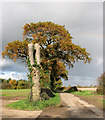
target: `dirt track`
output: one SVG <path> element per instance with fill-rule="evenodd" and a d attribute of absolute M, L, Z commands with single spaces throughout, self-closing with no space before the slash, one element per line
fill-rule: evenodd
<path fill-rule="evenodd" d="M 99 109 L 92 105 L 90 105 L 84 101 L 79 99 L 79 98 L 74 96 L 74 95 L 67 93 L 60 93 L 62 101 L 65 102 L 65 105 L 64 102 L 62 106 L 61 108 L 57 108 L 49 109 L 43 111 L 38 118 L 40 118 L 38 119 L 40 120 L 41 117 L 42 118 L 103 118 L 103 111 L 99 110 Z M 69 119 L 71 120 L 73 119 Z"/>
<path fill-rule="evenodd" d="M 69 108 L 68 109 L 68 115 L 70 112 L 70 116 L 69 117 L 84 118 L 102 118 L 103 116 L 103 111 L 100 110 L 94 106 L 89 104 L 88 103 L 84 101 L 79 99 L 79 98 L 74 96 L 74 95 L 67 93 L 61 93 L 61 97 L 64 102 L 65 100 L 65 102 Z"/>

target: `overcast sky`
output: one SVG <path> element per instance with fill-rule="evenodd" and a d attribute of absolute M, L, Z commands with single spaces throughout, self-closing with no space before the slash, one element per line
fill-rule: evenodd
<path fill-rule="evenodd" d="M 76 85 L 78 84 L 83 85 L 87 85 L 96 84 L 96 80 L 103 72 L 103 3 L 101 2 L 96 2 L 92 3 L 90 2 L 84 3 L 80 2 L 76 3 L 70 2 L 60 2 L 56 3 L 40 2 L 41 3 L 35 2 L 30 2 L 28 3 L 3 3 L 2 6 L 2 52 L 7 44 L 7 43 L 16 40 L 21 40 L 21 42 L 23 38 L 22 35 L 23 31 L 22 27 L 26 24 L 25 23 L 44 21 L 49 21 L 53 22 L 57 24 L 65 25 L 66 28 L 70 33 L 73 37 L 73 43 L 77 45 L 77 44 L 81 46 L 86 48 L 87 52 L 90 52 L 90 57 L 91 55 L 92 60 L 90 64 L 85 64 L 81 61 L 75 64 L 73 69 L 68 70 L 68 66 L 67 68 L 69 76 L 69 81 L 65 82 L 63 81 L 64 85 Z M 2 64 L 0 61 L 0 67 L 2 67 L 2 71 L 0 73 L 0 78 L 8 78 L 10 77 L 16 79 L 27 79 L 27 69 L 24 64 L 23 64 L 19 61 L 15 63 L 12 61 L 8 59 L 4 60 L 2 60 Z"/>

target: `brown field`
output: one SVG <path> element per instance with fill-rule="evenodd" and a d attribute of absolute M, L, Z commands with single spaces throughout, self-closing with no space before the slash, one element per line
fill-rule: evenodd
<path fill-rule="evenodd" d="M 78 88 L 78 90 L 87 90 L 96 91 L 98 89 L 96 88 Z"/>

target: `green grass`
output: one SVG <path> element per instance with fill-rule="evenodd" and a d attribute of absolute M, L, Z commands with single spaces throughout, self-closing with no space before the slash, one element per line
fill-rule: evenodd
<path fill-rule="evenodd" d="M 103 102 L 105 105 L 105 100 L 102 100 L 98 99 L 98 100 Z"/>
<path fill-rule="evenodd" d="M 30 91 L 30 89 L 19 89 L 17 90 L 2 90 L 2 96 L 7 96 L 12 97 L 19 96 L 23 96 L 27 97 L 29 95 Z"/>
<path fill-rule="evenodd" d="M 82 91 L 71 92 L 71 94 L 82 96 L 92 96 L 93 95 L 94 96 L 98 94 L 91 94 L 95 91 L 88 90 L 84 90 Z M 100 96 L 102 96 L 101 94 Z"/>
<path fill-rule="evenodd" d="M 55 97 L 53 97 L 48 100 L 39 101 L 35 102 L 31 102 L 28 100 L 23 100 L 9 104 L 10 105 L 6 105 L 6 107 L 9 107 L 22 110 L 39 110 L 43 109 L 47 107 L 55 106 L 59 104 L 60 104 L 60 97 L 59 93 L 55 93 Z"/>

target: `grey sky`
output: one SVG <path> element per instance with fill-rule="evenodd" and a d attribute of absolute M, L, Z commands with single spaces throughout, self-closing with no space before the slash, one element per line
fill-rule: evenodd
<path fill-rule="evenodd" d="M 29 2 L 31 3 L 3 3 L 2 6 L 2 50 L 4 50 L 5 45 L 9 42 L 16 40 L 22 40 L 22 34 L 23 30 L 22 28 L 25 24 L 26 23 L 44 21 L 51 21 L 58 24 L 65 25 L 66 29 L 70 32 L 73 37 L 73 43 L 78 44 L 81 46 L 86 48 L 89 53 L 90 51 L 90 53 L 92 60 L 90 64 L 85 64 L 81 62 L 75 64 L 73 69 L 69 70 L 69 76 L 74 76 L 69 79 L 71 82 L 72 80 L 71 84 L 75 84 L 77 83 L 82 84 L 81 80 L 86 81 L 85 84 L 94 84 L 95 79 L 102 74 L 103 70 L 103 3 L 81 3 L 83 2 L 77 3 L 73 3 L 67 2 L 69 3 L 63 2 L 55 3 L 51 3 L 45 2 L 47 3 L 42 2 L 38 3 L 33 2 L 35 3 Z M 9 60 L 5 61 L 4 59 L 3 64 L 3 71 L 12 71 L 19 72 L 24 73 L 23 74 L 27 72 L 26 68 L 19 62 L 15 63 Z M 78 78 L 79 82 L 76 82 Z M 0 77 L 5 77 L 1 75 Z"/>

